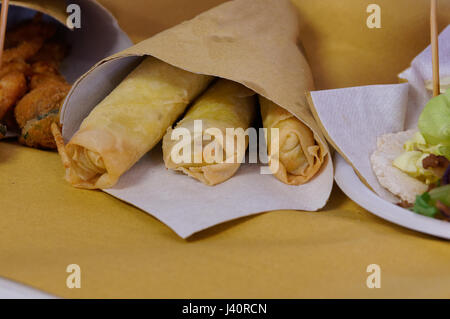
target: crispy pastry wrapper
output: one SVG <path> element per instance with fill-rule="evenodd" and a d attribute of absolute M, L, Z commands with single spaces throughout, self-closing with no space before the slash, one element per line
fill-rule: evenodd
<path fill-rule="evenodd" d="M 318 210 L 325 205 L 330 195 L 333 183 L 333 169 L 326 142 L 309 109 L 305 94 L 314 87 L 310 68 L 299 47 L 300 30 L 297 10 L 289 0 L 234 0 L 215 7 L 189 20 L 160 33 L 100 62 L 75 83 L 61 111 L 62 135 L 67 143 L 78 130 L 81 124 L 95 106 L 101 101 L 147 56 L 152 56 L 173 66 L 193 73 L 212 76 L 236 82 L 271 101 L 291 114 L 311 130 L 317 143 L 323 151 L 324 161 L 320 169 L 308 183 L 295 187 L 285 185 L 272 176 L 261 174 L 259 165 L 244 163 L 233 178 L 212 188 L 174 172 L 159 169 L 165 165 L 156 153 L 159 147 L 155 148 L 124 175 L 114 187 L 105 191 L 151 213 L 171 227 L 183 237 L 224 221 L 277 208 L 308 210 Z M 246 184 L 259 194 L 251 200 L 244 201 L 236 197 L 249 192 Z M 199 198 L 192 194 L 184 201 L 186 187 L 193 189 L 202 188 L 198 192 Z M 243 202 L 239 207 L 227 208 L 231 201 Z M 163 200 L 169 195 L 173 198 L 179 198 L 180 202 Z M 221 194 L 220 198 L 216 198 L 216 194 Z M 203 186 L 212 190 L 205 190 Z"/>
<path fill-rule="evenodd" d="M 134 70 L 103 100 L 97 105 L 82 123 L 80 128 L 67 145 L 57 147 L 60 153 L 66 153 L 69 161 L 65 163 L 66 169 L 66 180 L 76 187 L 87 188 L 107 188 L 113 186 L 122 174 L 135 164 L 139 159 L 159 142 L 167 128 L 183 113 L 189 103 L 208 86 L 213 77 L 188 72 L 151 57 L 148 57 Z"/>
<path fill-rule="evenodd" d="M 175 129 L 185 128 L 190 131 L 191 141 L 191 155 L 188 163 L 181 162 L 177 164 L 173 159 L 173 150 L 178 141 L 172 138 L 172 129 L 168 130 L 163 139 L 163 151 L 164 161 L 167 168 L 177 170 L 197 179 L 208 185 L 216 185 L 232 177 L 239 168 L 244 157 L 248 144 L 248 136 L 242 135 L 243 139 L 233 138 L 233 147 L 227 147 L 226 133 L 227 128 L 247 130 L 255 117 L 256 98 L 254 92 L 238 83 L 221 79 L 206 91 L 189 110 L 185 117 L 176 125 Z M 206 134 L 209 129 L 219 130 L 219 138 L 212 136 L 209 141 L 203 141 L 202 149 L 197 151 L 194 145 L 195 141 L 195 121 L 201 121 L 202 127 L 202 135 Z M 222 150 L 223 155 L 216 159 L 216 150 Z M 245 147 L 239 144 L 245 142 Z"/>
<path fill-rule="evenodd" d="M 327 152 L 322 143 L 314 137 L 313 131 L 287 111 L 268 100 L 260 97 L 261 112 L 264 128 L 267 128 L 267 149 L 270 160 L 269 165 L 276 178 L 285 183 L 291 185 L 299 185 L 308 182 L 320 169 L 325 159 Z M 271 129 L 278 129 L 278 138 L 273 137 L 271 133 Z M 272 154 L 270 150 L 278 150 L 278 154 Z M 275 165 L 275 161 L 278 161 L 277 165 Z"/>
<path fill-rule="evenodd" d="M 100 71 L 111 73 L 108 84 L 103 85 L 103 91 L 110 91 L 116 86 L 138 61 L 138 57 L 150 55 L 177 67 L 196 73 L 210 75 L 231 80 L 240 83 L 284 109 L 297 118 L 312 131 L 325 156 L 328 152 L 328 147 L 323 136 L 310 111 L 306 99 L 306 93 L 314 88 L 310 67 L 298 46 L 299 36 L 299 22 L 295 7 L 287 0 L 238 0 L 225 3 L 201 14 L 195 18 L 160 33 L 100 62 L 93 69 L 78 80 L 62 111 L 63 135 L 67 140 L 77 131 L 80 119 L 85 118 L 93 106 L 92 102 L 74 109 L 72 105 L 87 99 L 72 94 L 82 89 L 95 95 L 91 100 L 99 99 L 98 88 L 93 89 L 85 88 L 91 75 Z M 75 111 L 80 113 L 77 120 L 73 120 Z M 72 117 L 65 123 L 65 117 Z"/>

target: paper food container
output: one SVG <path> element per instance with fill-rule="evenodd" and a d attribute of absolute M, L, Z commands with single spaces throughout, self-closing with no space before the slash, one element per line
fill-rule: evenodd
<path fill-rule="evenodd" d="M 11 1 L 8 11 L 7 29 L 11 28 L 21 22 L 32 18 L 38 12 L 42 12 L 44 21 L 51 21 L 57 23 L 62 31 L 66 42 L 69 46 L 69 52 L 62 62 L 59 70 L 69 84 L 74 83 L 76 79 L 88 70 L 97 62 L 103 58 L 120 51 L 131 46 L 132 43 L 128 36 L 122 31 L 114 17 L 104 8 L 93 0 L 76 0 L 72 1 L 58 0 L 40 0 L 34 1 L 30 0 L 28 1 Z M 80 14 L 79 16 L 81 25 L 74 27 L 68 20 L 69 15 L 67 13 L 69 5 L 78 6 Z M 14 137 L 18 134 L 13 131 L 8 131 L 6 137 Z"/>
<path fill-rule="evenodd" d="M 103 60 L 85 74 L 75 83 L 64 104 L 61 113 L 64 140 L 68 141 L 78 129 L 82 121 L 98 103 L 146 56 L 152 56 L 179 68 L 195 73 L 211 75 L 240 83 L 288 110 L 312 129 L 317 139 L 326 146 L 326 142 L 308 108 L 305 94 L 312 83 L 311 71 L 298 46 L 299 33 L 297 10 L 288 0 L 237 0 L 228 2 L 203 13 L 193 19 L 162 32 L 126 50 Z M 330 195 L 333 183 L 333 165 L 329 154 L 320 172 L 308 183 L 298 186 L 289 186 L 282 183 L 273 176 L 260 174 L 260 164 L 243 164 L 236 175 L 224 183 L 211 187 L 186 176 L 166 170 L 163 162 L 161 146 L 157 145 L 123 176 L 115 186 L 104 191 L 151 214 L 166 224 L 182 237 L 186 238 L 194 233 L 220 223 L 248 215 L 279 209 L 290 209 L 316 211 L 325 205 Z"/>
<path fill-rule="evenodd" d="M 96 2 L 92 0 L 27 0 L 22 1 L 10 1 L 10 6 L 8 12 L 7 28 L 9 29 L 24 20 L 32 18 L 38 12 L 44 13 L 44 20 L 57 22 L 65 33 L 65 38 L 70 47 L 69 54 L 63 61 L 61 65 L 60 70 L 68 82 L 72 84 L 79 77 L 91 68 L 95 63 L 104 58 L 131 46 L 132 43 L 128 36 L 120 29 L 116 20 L 106 9 Z M 68 13 L 67 8 L 69 4 L 79 5 L 80 10 L 81 28 L 75 28 L 67 24 Z"/>

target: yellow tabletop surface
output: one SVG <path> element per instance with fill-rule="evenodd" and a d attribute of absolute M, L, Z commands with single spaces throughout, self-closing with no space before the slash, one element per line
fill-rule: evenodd
<path fill-rule="evenodd" d="M 0 146 L 0 276 L 21 282 L 61 297 L 93 298 L 333 298 L 450 297 L 450 242 L 408 230 L 383 221 L 352 202 L 335 186 L 329 203 L 322 212 L 278 211 L 241 219 L 211 228 L 184 240 L 155 218 L 102 192 L 75 189 L 63 180 L 63 168 L 57 153 L 22 147 L 13 141 L 1 141 Z M 428 24 L 429 0 L 417 0 L 389 0 L 366 1 L 360 0 L 295 0 L 304 24 L 304 46 L 319 89 L 378 83 L 395 83 L 397 74 L 429 43 Z M 113 13 L 134 41 L 139 41 L 224 1 L 212 0 L 135 0 L 131 1 L 101 0 L 102 4 Z M 366 7 L 375 2 L 381 6 L 382 29 L 368 29 Z M 81 268 L 81 288 L 69 289 L 66 285 L 68 264 L 78 264 Z M 374 263 L 381 267 L 381 288 L 368 289 L 366 267 Z M 440 1 L 440 30 L 450 22 L 450 1 Z"/>

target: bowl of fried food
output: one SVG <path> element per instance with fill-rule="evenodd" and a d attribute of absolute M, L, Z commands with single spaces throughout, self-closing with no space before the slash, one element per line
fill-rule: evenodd
<path fill-rule="evenodd" d="M 7 129 L 18 134 L 20 143 L 31 147 L 50 149 L 55 149 L 55 143 L 50 131 L 50 124 L 58 121 L 58 115 L 60 107 L 71 87 L 59 72 L 60 63 L 68 53 L 68 46 L 64 41 L 55 23 L 44 21 L 41 13 L 37 13 L 31 20 L 27 20 L 7 32 L 4 52 L 2 58 L 2 67 L 0 71 L 0 117 L 5 135 Z"/>
<path fill-rule="evenodd" d="M 65 21 L 67 14 L 65 4 L 61 2 L 53 8 L 50 2 L 38 10 L 40 1 L 31 7 L 13 1 L 9 7 L 4 48 L 1 58 L 0 77 L 0 139 L 10 137 L 18 137 L 19 144 L 40 149 L 57 149 L 50 127 L 53 122 L 59 125 L 59 112 L 73 82 L 100 59 L 130 46 L 131 42 L 127 35 L 120 29 L 111 14 L 94 2 L 83 0 L 77 0 L 76 2 L 83 11 L 83 28 L 78 29 Z M 95 48 L 86 49 L 95 43 Z"/>

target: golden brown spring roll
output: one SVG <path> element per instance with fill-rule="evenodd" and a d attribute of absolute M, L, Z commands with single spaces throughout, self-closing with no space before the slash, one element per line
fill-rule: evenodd
<path fill-rule="evenodd" d="M 284 183 L 291 185 L 299 185 L 307 182 L 314 177 L 321 167 L 325 159 L 326 151 L 321 144 L 316 141 L 313 132 L 303 123 L 290 113 L 267 99 L 259 96 L 263 125 L 267 130 L 267 143 L 269 159 L 269 165 L 275 177 Z M 271 128 L 279 128 L 279 139 L 273 138 L 271 134 Z M 278 154 L 271 154 L 271 150 L 278 150 Z M 274 162 L 278 159 L 278 165 Z"/>
<path fill-rule="evenodd" d="M 256 99 L 254 92 L 240 84 L 231 81 L 220 79 L 203 94 L 188 111 L 186 115 L 176 126 L 173 130 L 169 128 L 163 139 L 163 153 L 165 164 L 167 168 L 180 171 L 208 185 L 215 185 L 225 181 L 233 176 L 239 168 L 248 145 L 248 136 L 229 134 L 230 140 L 226 138 L 227 128 L 244 133 L 248 128 L 255 117 Z M 180 137 L 177 132 L 184 132 L 188 132 L 191 138 L 187 140 L 185 149 L 180 148 Z M 201 125 L 199 139 L 195 139 L 195 126 Z M 195 148 L 194 143 L 199 143 L 200 148 Z M 200 137 L 209 136 L 210 140 Z M 181 159 L 181 154 L 187 157 Z M 188 150 L 188 155 L 183 153 Z"/>
<path fill-rule="evenodd" d="M 207 87 L 213 77 L 188 72 L 165 63 L 152 57 L 148 57 L 121 82 L 107 97 L 96 106 L 82 123 L 79 130 L 72 138 L 68 144 L 64 146 L 55 126 L 52 127 L 58 146 L 66 171 L 66 180 L 76 187 L 87 188 L 107 188 L 113 186 L 122 174 L 137 162 L 143 155 L 154 147 L 160 140 L 169 126 L 182 114 L 189 103 Z"/>

